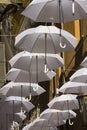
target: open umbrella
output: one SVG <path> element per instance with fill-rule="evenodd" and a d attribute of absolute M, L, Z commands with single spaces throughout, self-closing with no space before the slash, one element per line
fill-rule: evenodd
<path fill-rule="evenodd" d="M 70 77 L 70 81 L 77 82 L 82 82 L 87 83 L 87 68 L 82 68 L 78 70 Z"/>
<path fill-rule="evenodd" d="M 6 125 L 6 122 L 8 126 L 8 122 L 11 123 L 12 123 L 13 119 L 13 114 L 8 113 L 4 114 L 5 113 L 0 113 L 0 122 L 3 124 L 1 125 Z M 26 117 L 27 116 L 23 113 L 19 112 L 20 113 L 14 113 L 14 121 L 19 122 L 19 123 L 23 121 Z M 4 124 L 3 123 L 4 121 Z"/>
<path fill-rule="evenodd" d="M 77 95 L 67 94 L 64 95 L 63 93 L 63 95 L 56 97 L 49 102 L 48 104 L 49 108 L 63 110 L 68 110 L 79 109 L 79 104 L 77 99 Z"/>
<path fill-rule="evenodd" d="M 67 110 L 61 111 L 63 110 L 49 109 L 49 108 L 45 110 L 40 114 L 40 118 L 45 119 L 47 119 L 50 124 L 55 123 L 57 125 L 58 125 L 60 121 L 67 120 L 68 119 L 75 118 L 76 117 L 76 113 L 71 110 Z"/>
<path fill-rule="evenodd" d="M 20 112 L 21 108 L 22 108 L 23 111 L 27 111 L 28 112 L 34 108 L 34 105 L 30 102 L 28 102 L 25 98 L 21 97 L 14 96 L 11 96 L 3 98 L 0 100 L 0 113 L 2 113 L 7 114 L 5 113 L 13 114 L 19 112 Z"/>
<path fill-rule="evenodd" d="M 84 93 L 87 92 L 87 83 L 75 82 L 67 81 L 69 82 L 67 82 L 60 87 L 59 92 L 64 93 L 70 93 L 75 94 L 79 94 L 79 95 Z"/>
<path fill-rule="evenodd" d="M 30 72 L 30 75 L 29 72 L 21 70 L 22 69 L 11 68 L 13 69 L 10 69 L 6 76 L 6 79 L 10 81 L 21 82 L 29 82 L 27 83 L 31 82 L 34 83 L 32 82 L 36 83 L 34 82 L 38 83 L 38 82 L 51 80 L 56 74 L 54 71 L 47 71 L 46 73 L 44 72 L 37 72 L 39 71 L 35 72 Z M 32 78 L 29 78 L 29 74 L 30 76 Z"/>
<path fill-rule="evenodd" d="M 85 18 L 87 18 L 87 1 L 85 0 L 33 0 L 22 13 L 24 16 L 28 17 L 33 20 L 37 22 L 48 22 L 61 23 L 75 20 Z"/>
<path fill-rule="evenodd" d="M 26 100 L 25 98 L 19 97 L 9 96 L 11 97 L 6 97 L 1 99 L 0 102 L 0 114 L 6 115 L 6 118 L 3 118 L 5 122 L 6 125 L 3 126 L 3 123 L 2 126 L 3 130 L 5 129 L 3 128 L 7 129 L 8 123 L 10 124 L 12 121 L 12 127 L 14 127 L 14 123 L 15 119 L 20 121 L 18 117 L 16 117 L 20 115 L 21 118 L 21 115 L 23 120 L 26 116 L 25 117 L 23 111 L 27 111 L 28 112 L 34 108 L 34 105 Z M 10 121 L 9 119 L 11 118 L 13 120 Z M 10 114 L 12 116 L 9 116 Z M 21 114 L 20 112 L 21 109 Z M 9 118 L 7 117 L 11 117 Z M 9 121 L 11 122 L 8 122 Z"/>
<path fill-rule="evenodd" d="M 64 65 L 63 59 L 57 54 L 46 54 L 46 63 L 45 62 L 45 54 L 39 53 L 30 53 L 26 51 L 23 51 L 17 54 L 13 57 L 11 58 L 9 62 L 11 66 L 12 67 L 25 70 L 26 71 L 36 71 L 36 65 L 38 62 L 38 71 L 44 71 L 44 69 L 45 63 L 47 66 L 50 70 L 54 70 L 58 68 L 59 67 Z"/>
<path fill-rule="evenodd" d="M 61 31 L 61 37 L 60 34 L 60 29 L 59 29 L 55 26 L 38 26 L 38 27 L 30 29 L 28 29 L 24 31 L 18 35 L 16 36 L 15 45 L 16 47 L 21 49 L 24 50 L 31 52 L 38 53 L 54 53 L 63 52 L 69 50 L 74 50 L 77 44 L 77 40 L 73 35 L 66 31 L 62 30 Z"/>
<path fill-rule="evenodd" d="M 33 121 L 33 125 L 39 127 L 55 127 L 59 125 L 60 126 L 61 125 L 63 125 L 67 122 L 65 121 L 59 121 L 58 124 L 52 123 L 51 125 L 48 120 L 40 118 L 37 118 L 37 119 Z"/>
<path fill-rule="evenodd" d="M 14 121 L 21 123 L 22 121 L 26 119 L 26 115 L 24 113 L 18 112 L 20 113 L 14 113 Z M 8 118 L 9 122 L 11 122 L 12 124 L 13 120 L 13 114 L 8 114 Z M 5 117 L 6 119 L 6 116 Z"/>
<path fill-rule="evenodd" d="M 18 96 L 25 97 L 30 95 L 31 93 L 31 96 L 36 96 L 41 94 L 45 92 L 45 89 L 44 89 L 39 85 L 35 83 L 29 83 L 17 82 L 19 83 L 14 82 L 10 82 L 8 83 L 0 89 L 0 93 L 2 93 L 2 95 L 11 96 Z"/>
<path fill-rule="evenodd" d="M 34 125 L 33 122 L 25 126 L 22 130 L 36 130 L 34 129 L 43 130 L 59 130 L 55 127 L 43 127 L 45 126 L 42 127 Z"/>
<path fill-rule="evenodd" d="M 26 115 L 24 113 L 18 112 L 20 113 L 15 113 L 14 116 L 14 121 L 13 119 L 13 115 L 11 114 L 9 114 L 9 123 L 10 121 L 9 125 L 11 128 L 12 129 L 13 127 L 13 130 L 16 126 L 15 122 L 18 122 L 18 124 L 17 128 L 19 128 L 21 122 L 22 124 L 22 121 L 26 119 Z"/>
<path fill-rule="evenodd" d="M 12 118 L 12 116 L 8 114 L 2 114 L 4 113 L 0 114 L 0 130 L 13 130 L 9 128 L 11 127 L 13 121 Z M 16 117 L 14 113 L 14 124 L 15 122 L 19 125 L 17 122 L 17 120 L 20 124 L 20 119 L 22 122 L 23 120 L 21 120 L 21 117 L 19 118 L 17 115 Z M 14 128 L 16 125 L 15 123 L 15 125 Z"/>

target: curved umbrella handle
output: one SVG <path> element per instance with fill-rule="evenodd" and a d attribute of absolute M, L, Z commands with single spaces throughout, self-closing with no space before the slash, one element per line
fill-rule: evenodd
<path fill-rule="evenodd" d="M 60 47 L 62 48 L 66 48 L 66 44 L 62 44 L 60 41 Z"/>
<path fill-rule="evenodd" d="M 73 125 L 74 124 L 72 120 L 72 123 L 70 119 L 69 120 L 69 125 Z"/>

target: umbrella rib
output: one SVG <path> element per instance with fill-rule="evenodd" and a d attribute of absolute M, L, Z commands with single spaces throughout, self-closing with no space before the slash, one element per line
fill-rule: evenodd
<path fill-rule="evenodd" d="M 83 10 L 83 12 L 85 12 L 84 9 L 79 5 L 79 3 L 78 3 L 79 6 L 78 7 L 79 12 L 82 12 L 80 11 L 80 7 L 81 7 L 81 9 Z M 79 13 L 82 19 L 82 16 L 81 13 Z M 85 13 L 84 13 L 85 14 Z M 86 14 L 87 14 L 87 13 Z"/>
<path fill-rule="evenodd" d="M 56 54 L 56 49 L 54 45 L 55 45 L 53 39 L 52 40 L 52 35 L 51 35 L 49 27 L 48 26 L 49 33 L 50 35 L 48 36 L 50 36 L 53 43 L 53 46 L 55 54 Z"/>
<path fill-rule="evenodd" d="M 38 19 L 40 15 L 47 3 L 51 2 L 49 1 L 45 3 L 43 7 L 43 9 L 41 9 L 40 13 L 39 11 L 39 16 L 38 14 L 36 19 Z"/>
<path fill-rule="evenodd" d="M 73 102 L 77 108 L 78 110 L 78 107 L 76 103 L 75 103 L 73 99 Z M 77 99 L 77 101 L 78 101 L 78 100 Z"/>
<path fill-rule="evenodd" d="M 63 7 L 61 3 L 61 13 L 62 19 L 62 23 L 64 23 L 64 18 L 63 11 Z M 62 1 L 61 2 L 62 4 Z"/>
<path fill-rule="evenodd" d="M 35 42 L 32 47 L 31 51 L 32 53 L 35 45 L 35 44 L 39 38 L 41 36 L 39 35 L 43 35 L 38 33 L 38 35 L 35 41 Z"/>
<path fill-rule="evenodd" d="M 58 53 L 56 51 L 54 39 L 53 41 L 52 36 L 51 34 L 50 36 L 53 43 L 53 46 L 55 54 Z"/>

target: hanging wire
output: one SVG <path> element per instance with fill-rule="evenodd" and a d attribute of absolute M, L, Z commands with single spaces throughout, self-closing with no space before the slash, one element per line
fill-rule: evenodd
<path fill-rule="evenodd" d="M 21 114 L 23 112 L 22 107 L 22 84 L 21 87 Z"/>
<path fill-rule="evenodd" d="M 29 80 L 30 84 L 29 91 L 29 97 L 28 101 L 32 100 L 31 99 L 31 70 L 30 70 L 32 59 L 34 57 L 30 56 L 30 60 L 29 69 Z"/>
<path fill-rule="evenodd" d="M 45 61 L 44 70 L 45 74 L 48 70 L 47 65 L 47 61 L 46 59 L 47 55 L 46 57 L 47 51 L 47 33 L 45 33 Z"/>
<path fill-rule="evenodd" d="M 38 56 L 36 54 L 36 83 L 38 83 Z"/>
<path fill-rule="evenodd" d="M 70 116 L 70 112 L 69 114 L 69 118 L 68 122 L 69 120 L 69 125 L 73 125 L 75 123 L 71 122 Z M 69 113 L 69 104 L 67 99 L 67 103 L 68 111 Z"/>
<path fill-rule="evenodd" d="M 61 28 L 62 30 L 61 23 L 62 20 L 61 19 L 62 13 L 61 15 L 62 9 L 61 4 L 61 0 L 59 0 L 59 18 L 60 30 L 60 34 L 59 32 L 60 38 L 60 47 L 62 48 L 66 48 L 66 44 L 64 43 L 62 43 L 62 39 Z"/>

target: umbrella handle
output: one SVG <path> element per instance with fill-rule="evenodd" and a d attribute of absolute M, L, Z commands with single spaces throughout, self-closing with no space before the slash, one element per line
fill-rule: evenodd
<path fill-rule="evenodd" d="M 61 48 L 66 48 L 66 44 L 62 43 L 62 39 L 61 32 L 60 33 L 60 44 L 59 44 Z"/>
<path fill-rule="evenodd" d="M 66 44 L 62 44 L 60 41 L 60 47 L 62 48 L 66 48 Z"/>
<path fill-rule="evenodd" d="M 31 93 L 30 93 L 28 101 L 32 100 L 31 99 Z"/>
<path fill-rule="evenodd" d="M 70 119 L 69 120 L 69 125 L 73 125 L 74 124 L 72 120 L 72 123 Z"/>

